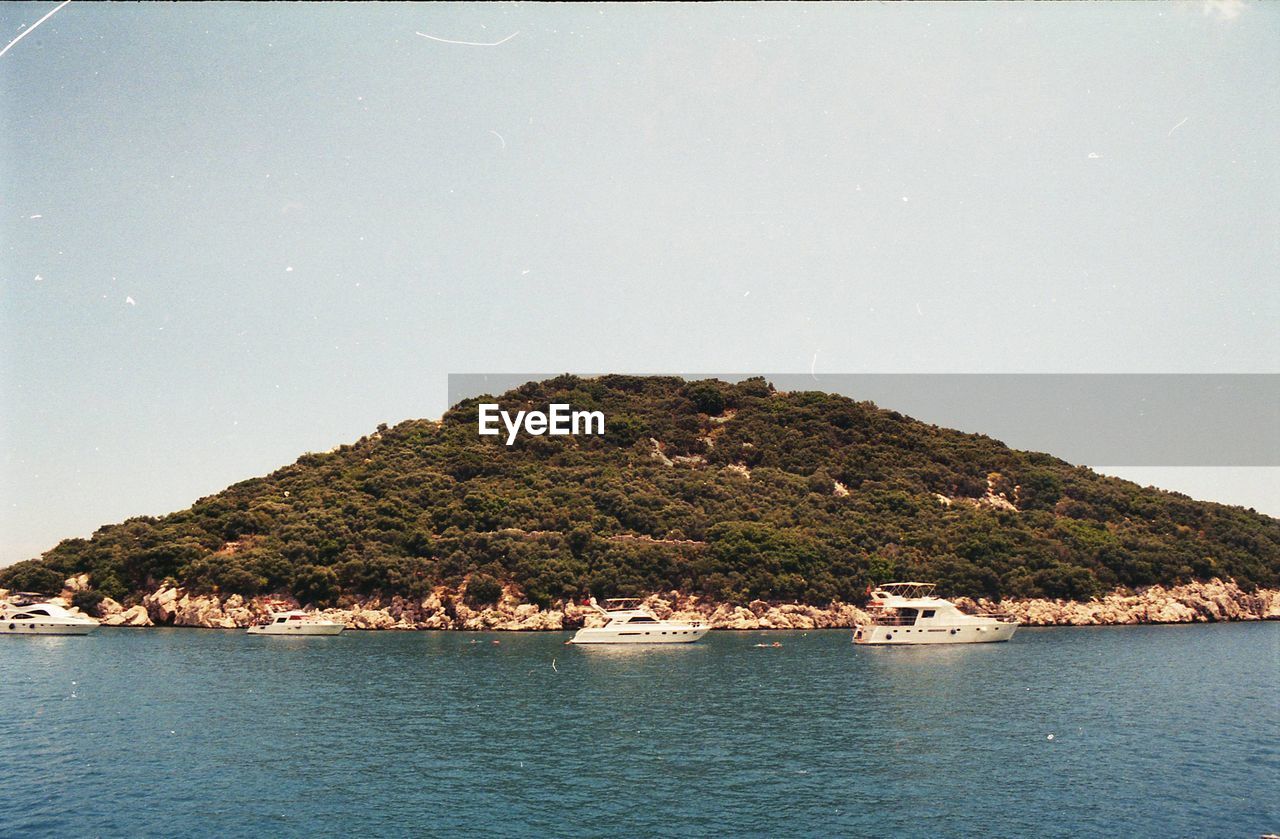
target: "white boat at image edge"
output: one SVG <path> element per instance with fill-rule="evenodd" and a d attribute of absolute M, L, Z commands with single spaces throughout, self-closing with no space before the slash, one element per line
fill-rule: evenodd
<path fill-rule="evenodd" d="M 593 598 L 589 603 L 607 619 L 606 625 L 600 627 L 582 628 L 566 643 L 578 645 L 599 644 L 667 644 L 696 642 L 709 631 L 710 626 L 701 621 L 678 621 L 658 619 L 651 611 L 643 606 L 641 598 L 620 598 L 606 599 L 604 607 L 599 606 Z"/>
<path fill-rule="evenodd" d="M 1016 619 L 998 613 L 971 615 L 961 611 L 954 603 L 933 595 L 935 584 L 915 582 L 883 583 L 874 588 L 868 606 L 871 622 L 855 626 L 853 637 L 854 644 L 883 645 L 906 645 L 1004 642 L 1012 638 L 1018 626 Z"/>
<path fill-rule="evenodd" d="M 343 623 L 320 618 L 301 610 L 292 610 L 281 612 L 273 612 L 268 623 L 252 626 L 246 630 L 246 634 L 265 635 L 314 636 L 327 636 L 338 635 L 346 627 Z"/>
<path fill-rule="evenodd" d="M 0 634 L 29 635 L 86 635 L 99 627 L 99 621 L 50 601 L 19 598 L 4 604 L 0 612 Z"/>

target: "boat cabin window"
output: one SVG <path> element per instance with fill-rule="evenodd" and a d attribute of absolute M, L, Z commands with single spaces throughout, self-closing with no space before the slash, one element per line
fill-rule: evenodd
<path fill-rule="evenodd" d="M 48 616 L 48 612 L 45 610 L 41 610 L 37 609 L 35 610 L 30 610 L 30 615 Z"/>
<path fill-rule="evenodd" d="M 934 617 L 936 610 L 930 609 L 922 611 L 921 618 L 930 618 Z"/>
<path fill-rule="evenodd" d="M 24 613 L 20 614 L 12 615 L 12 619 L 16 620 L 27 619 L 31 619 L 32 615 Z"/>
<path fill-rule="evenodd" d="M 629 619 L 628 623 L 655 623 L 656 621 L 653 617 L 645 616 L 635 616 Z"/>
<path fill-rule="evenodd" d="M 286 617 L 280 617 L 276 619 L 275 623 L 283 623 L 286 621 Z"/>

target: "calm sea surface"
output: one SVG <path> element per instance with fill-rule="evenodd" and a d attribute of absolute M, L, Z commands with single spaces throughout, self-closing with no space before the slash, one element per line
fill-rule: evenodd
<path fill-rule="evenodd" d="M 1010 644 L 908 649 L 854 648 L 848 632 L 714 633 L 696 645 L 644 649 L 565 647 L 566 633 L 347 633 L 335 638 L 279 639 L 218 630 L 104 629 L 86 638 L 0 637 L 0 833 L 7 836 L 580 835 L 634 836 L 791 835 L 1251 837 L 1280 829 L 1280 623 L 1195 626 L 1021 630 Z"/>

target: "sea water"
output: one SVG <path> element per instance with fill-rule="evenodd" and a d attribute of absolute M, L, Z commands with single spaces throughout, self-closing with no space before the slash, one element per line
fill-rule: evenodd
<path fill-rule="evenodd" d="M 272 638 L 221 630 L 105 628 L 88 637 L 0 637 L 0 834 L 8 836 L 427 836 L 431 835 L 670 836 L 1257 836 L 1280 828 L 1280 623 L 1020 630 L 1012 643 L 888 649 L 853 646 L 848 631 L 712 633 L 696 645 L 573 648 L 566 633 L 348 632 L 333 638 Z"/>

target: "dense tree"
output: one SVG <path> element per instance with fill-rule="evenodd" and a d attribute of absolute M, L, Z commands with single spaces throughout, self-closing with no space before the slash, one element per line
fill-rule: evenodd
<path fill-rule="evenodd" d="M 297 570 L 292 583 L 293 594 L 302 603 L 322 608 L 333 605 L 339 593 L 338 576 L 332 568 L 312 565 L 304 565 Z"/>
<path fill-rule="evenodd" d="M 0 571 L 0 586 L 11 590 L 43 594 L 55 594 L 62 590 L 65 574 L 37 560 L 28 560 L 13 565 Z"/>
<path fill-rule="evenodd" d="M 475 607 L 489 606 L 495 604 L 503 594 L 502 584 L 494 577 L 486 573 L 478 573 L 471 576 L 467 583 L 465 594 L 465 599 L 468 604 Z"/>
<path fill-rule="evenodd" d="M 711 379 L 692 383 L 685 390 L 685 395 L 691 400 L 699 412 L 710 415 L 719 415 L 725 410 L 726 402 L 723 384 Z"/>
<path fill-rule="evenodd" d="M 94 590 L 82 590 L 74 593 L 71 599 L 71 605 L 87 615 L 93 617 L 97 617 L 99 613 L 99 608 L 106 597 L 100 591 Z"/>

